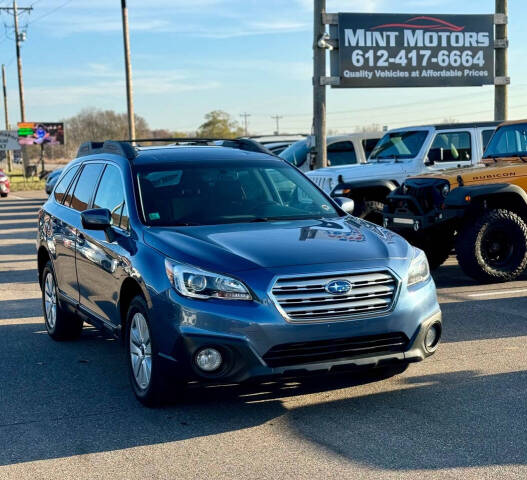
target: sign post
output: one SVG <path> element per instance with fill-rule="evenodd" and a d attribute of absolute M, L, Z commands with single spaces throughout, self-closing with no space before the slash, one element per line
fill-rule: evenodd
<path fill-rule="evenodd" d="M 326 85 L 324 82 L 326 75 L 326 50 L 323 42 L 326 34 L 326 28 L 324 20 L 324 16 L 326 12 L 326 0 L 315 0 L 314 11 L 314 27 L 313 58 L 314 65 L 313 72 L 313 131 L 315 143 L 313 147 L 314 161 L 310 158 L 310 168 L 323 168 L 327 166 L 327 150 L 326 127 Z"/>
<path fill-rule="evenodd" d="M 326 0 L 314 0 L 314 27 L 313 130 L 315 142 L 314 151 L 316 168 L 327 166 L 326 147 L 326 84 L 336 88 L 446 87 L 495 85 L 495 120 L 507 119 L 507 86 L 510 82 L 507 72 L 507 0 L 496 0 L 496 14 L 477 15 L 407 14 L 325 13 Z M 326 49 L 330 51 L 330 76 L 326 76 Z"/>

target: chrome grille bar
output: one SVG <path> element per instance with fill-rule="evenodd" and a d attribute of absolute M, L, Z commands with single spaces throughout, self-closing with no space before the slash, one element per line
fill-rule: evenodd
<path fill-rule="evenodd" d="M 354 273 L 345 273 L 340 275 L 330 274 L 289 277 L 278 278 L 272 289 L 272 297 L 286 318 L 291 321 L 343 320 L 357 316 L 380 314 L 387 311 L 392 307 L 397 288 L 397 281 L 391 273 L 384 271 L 352 274 Z M 326 285 L 332 282 L 342 280 L 349 282 L 351 289 L 343 294 L 334 294 L 326 291 Z"/>

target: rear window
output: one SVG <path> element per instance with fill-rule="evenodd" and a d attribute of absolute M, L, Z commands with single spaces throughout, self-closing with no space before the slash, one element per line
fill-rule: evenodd
<path fill-rule="evenodd" d="M 54 192 L 54 197 L 57 202 L 62 203 L 66 192 L 79 167 L 78 165 L 73 167 L 65 173 L 56 186 Z"/>

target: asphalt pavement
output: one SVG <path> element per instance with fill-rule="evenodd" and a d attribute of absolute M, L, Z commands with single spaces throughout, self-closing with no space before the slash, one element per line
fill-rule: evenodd
<path fill-rule="evenodd" d="M 191 390 L 182 402 L 157 409 L 143 408 L 135 399 L 128 385 L 123 346 L 92 328 L 86 328 L 79 341 L 56 343 L 45 334 L 36 269 L 35 231 L 37 210 L 46 196 L 36 192 L 24 192 L 0 200 L 0 479 L 267 479 L 527 479 L 527 276 L 516 282 L 481 286 L 464 276 L 453 257 L 434 274 L 444 317 L 444 339 L 436 355 L 393 378 L 379 382 L 347 375 L 244 386 L 226 386 Z"/>

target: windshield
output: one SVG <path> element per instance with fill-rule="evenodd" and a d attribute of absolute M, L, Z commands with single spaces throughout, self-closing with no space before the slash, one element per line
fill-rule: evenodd
<path fill-rule="evenodd" d="M 203 225 L 281 220 L 325 218 L 340 216 L 322 193 L 307 179 L 300 173 L 286 164 L 254 161 L 249 164 L 240 162 L 231 162 L 221 165 L 164 164 L 139 166 L 137 174 L 140 192 L 140 206 L 147 224 L 156 226 Z"/>
<path fill-rule="evenodd" d="M 507 157 L 520 155 L 523 156 L 527 156 L 527 124 L 515 124 L 513 125 L 509 125 L 499 128 L 492 137 L 483 157 Z"/>
<path fill-rule="evenodd" d="M 368 161 L 378 161 L 384 159 L 407 159 L 416 157 L 421 149 L 429 131 L 421 130 L 416 131 L 394 132 L 385 134 L 373 150 Z"/>
<path fill-rule="evenodd" d="M 304 164 L 306 160 L 308 152 L 308 147 L 307 140 L 301 140 L 294 143 L 280 153 L 279 156 L 290 163 L 298 167 Z"/>

